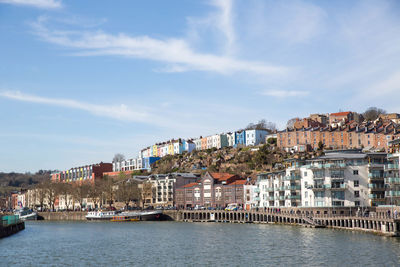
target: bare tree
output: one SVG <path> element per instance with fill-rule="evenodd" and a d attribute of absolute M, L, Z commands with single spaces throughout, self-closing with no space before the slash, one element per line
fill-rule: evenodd
<path fill-rule="evenodd" d="M 289 120 L 288 121 L 286 127 L 288 129 L 294 129 L 294 126 L 295 122 L 300 118 L 293 118 Z"/>
<path fill-rule="evenodd" d="M 46 197 L 46 186 L 42 183 L 41 183 L 37 185 L 35 189 L 35 198 L 39 204 L 41 211 L 43 211 L 44 204 Z"/>
<path fill-rule="evenodd" d="M 153 196 L 155 192 L 155 188 L 154 188 L 152 183 L 148 181 L 142 183 L 141 192 L 141 196 L 142 206 L 144 209 L 145 204 L 148 199 L 150 199 L 150 205 L 152 202 Z"/>
<path fill-rule="evenodd" d="M 381 114 L 386 114 L 386 111 L 383 109 L 375 107 L 370 107 L 362 114 L 365 120 L 370 121 L 376 120 Z"/>
<path fill-rule="evenodd" d="M 245 130 L 249 130 L 253 129 L 262 130 L 274 131 L 278 128 L 276 128 L 276 124 L 272 122 L 266 121 L 265 119 L 261 119 L 258 123 L 249 123 Z"/>
<path fill-rule="evenodd" d="M 102 185 L 100 181 L 95 181 L 95 183 L 90 186 L 88 193 L 88 197 L 91 199 L 95 206 L 93 207 L 96 208 L 97 208 L 102 194 Z"/>
<path fill-rule="evenodd" d="M 121 161 L 125 160 L 125 156 L 124 155 L 120 153 L 116 153 L 113 158 L 112 162 L 121 162 Z"/>
<path fill-rule="evenodd" d="M 125 204 L 126 209 L 131 201 L 136 202 L 140 199 L 140 192 L 138 187 L 138 183 L 133 181 L 123 181 L 118 184 L 118 188 L 116 192 L 117 199 L 120 201 L 125 203 Z"/>
<path fill-rule="evenodd" d="M 110 209 L 112 205 L 114 200 L 115 195 L 114 189 L 114 185 L 113 181 L 111 177 L 105 175 L 103 178 L 102 183 L 102 190 L 103 196 L 104 196 L 106 201 L 109 205 Z"/>
<path fill-rule="evenodd" d="M 75 185 L 73 192 L 73 196 L 79 204 L 79 207 L 81 211 L 82 209 L 83 199 L 88 197 L 90 186 L 88 183 L 84 182 L 85 183 Z"/>

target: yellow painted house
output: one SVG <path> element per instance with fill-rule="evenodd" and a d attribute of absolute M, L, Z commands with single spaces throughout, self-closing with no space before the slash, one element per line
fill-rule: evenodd
<path fill-rule="evenodd" d="M 155 143 L 155 145 L 153 145 L 153 155 L 154 157 L 158 157 L 158 147 Z"/>
<path fill-rule="evenodd" d="M 174 155 L 174 146 L 173 142 L 169 142 L 168 147 L 168 154 L 170 155 Z"/>

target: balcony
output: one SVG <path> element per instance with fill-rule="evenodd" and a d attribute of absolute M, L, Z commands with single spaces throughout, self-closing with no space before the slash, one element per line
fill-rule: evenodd
<path fill-rule="evenodd" d="M 278 187 L 279 192 L 280 191 L 282 191 L 286 190 L 286 187 L 285 186 L 282 186 Z"/>
<path fill-rule="evenodd" d="M 279 196 L 279 198 L 278 198 L 280 201 L 285 200 L 285 196 Z"/>
<path fill-rule="evenodd" d="M 399 165 L 397 164 L 386 164 L 384 167 L 385 170 L 397 170 L 399 169 Z"/>
<path fill-rule="evenodd" d="M 255 196 L 254 201 L 260 201 L 260 197 L 256 197 Z"/>
<path fill-rule="evenodd" d="M 384 190 L 385 188 L 386 187 L 382 184 L 378 184 L 370 183 L 368 184 L 368 188 L 369 188 L 373 190 Z"/>
<path fill-rule="evenodd" d="M 269 187 L 265 189 L 267 190 L 265 191 L 269 192 L 273 192 L 274 191 L 274 187 Z"/>
<path fill-rule="evenodd" d="M 254 193 L 260 193 L 260 188 L 255 188 L 254 191 Z"/>
<path fill-rule="evenodd" d="M 346 164 L 344 163 L 327 163 L 326 165 L 325 163 L 325 168 L 336 169 L 341 169 L 346 168 Z"/>
<path fill-rule="evenodd" d="M 382 172 L 382 174 L 380 173 L 368 173 L 368 178 L 371 179 L 383 179 L 384 177 Z"/>
<path fill-rule="evenodd" d="M 312 186 L 312 190 L 315 191 L 323 191 L 327 189 L 330 189 L 331 187 L 331 185 L 329 184 L 319 184 Z"/>
<path fill-rule="evenodd" d="M 286 190 L 290 190 L 294 191 L 297 190 L 301 190 L 301 186 L 300 185 L 296 185 L 294 186 L 286 186 Z"/>
<path fill-rule="evenodd" d="M 382 194 L 383 195 L 379 194 L 370 194 L 368 195 L 369 199 L 374 200 L 381 200 L 385 198 L 386 197 Z"/>
<path fill-rule="evenodd" d="M 385 193 L 385 197 L 400 197 L 400 191 L 386 191 Z"/>
<path fill-rule="evenodd" d="M 398 177 L 389 177 L 384 179 L 385 183 L 390 184 L 400 184 L 400 178 Z"/>
<path fill-rule="evenodd" d="M 286 199 L 294 200 L 298 200 L 302 198 L 301 197 L 300 195 L 290 195 L 286 196 Z"/>
<path fill-rule="evenodd" d="M 284 180 L 288 181 L 299 180 L 301 179 L 300 175 L 288 175 L 290 176 L 286 176 L 285 175 Z"/>
<path fill-rule="evenodd" d="M 347 185 L 345 184 L 342 184 L 338 185 L 331 185 L 331 190 L 337 190 L 337 191 L 341 190 L 345 190 L 347 187 Z"/>
<path fill-rule="evenodd" d="M 311 166 L 310 164 L 310 169 L 323 169 L 324 168 L 324 164 L 312 164 Z"/>
<path fill-rule="evenodd" d="M 269 201 L 274 201 L 275 199 L 275 197 L 273 196 L 268 196 L 266 199 Z"/>

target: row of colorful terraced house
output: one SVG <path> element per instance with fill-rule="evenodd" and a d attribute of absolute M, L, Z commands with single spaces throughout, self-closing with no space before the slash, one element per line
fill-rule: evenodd
<path fill-rule="evenodd" d="M 145 148 L 140 151 L 138 157 L 125 160 L 118 162 L 113 162 L 113 172 L 147 169 L 145 170 L 150 170 L 152 163 L 168 155 L 178 155 L 185 152 L 189 153 L 195 150 L 203 150 L 215 148 L 220 149 L 226 147 L 253 146 L 265 143 L 269 137 L 277 137 L 273 134 L 271 135 L 269 131 L 265 130 L 252 129 L 250 130 L 243 130 L 227 133 L 211 135 L 206 137 L 201 136 L 196 139 L 175 139 L 164 142 L 154 144 Z M 142 163 L 144 159 L 151 162 L 148 164 L 144 164 Z"/>

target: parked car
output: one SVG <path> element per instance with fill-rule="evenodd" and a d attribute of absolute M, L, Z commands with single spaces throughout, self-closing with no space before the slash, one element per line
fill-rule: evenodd
<path fill-rule="evenodd" d="M 230 203 L 232 204 L 228 204 L 228 205 L 225 209 L 225 210 L 230 211 L 235 211 L 239 208 L 238 207 L 237 203 Z"/>

